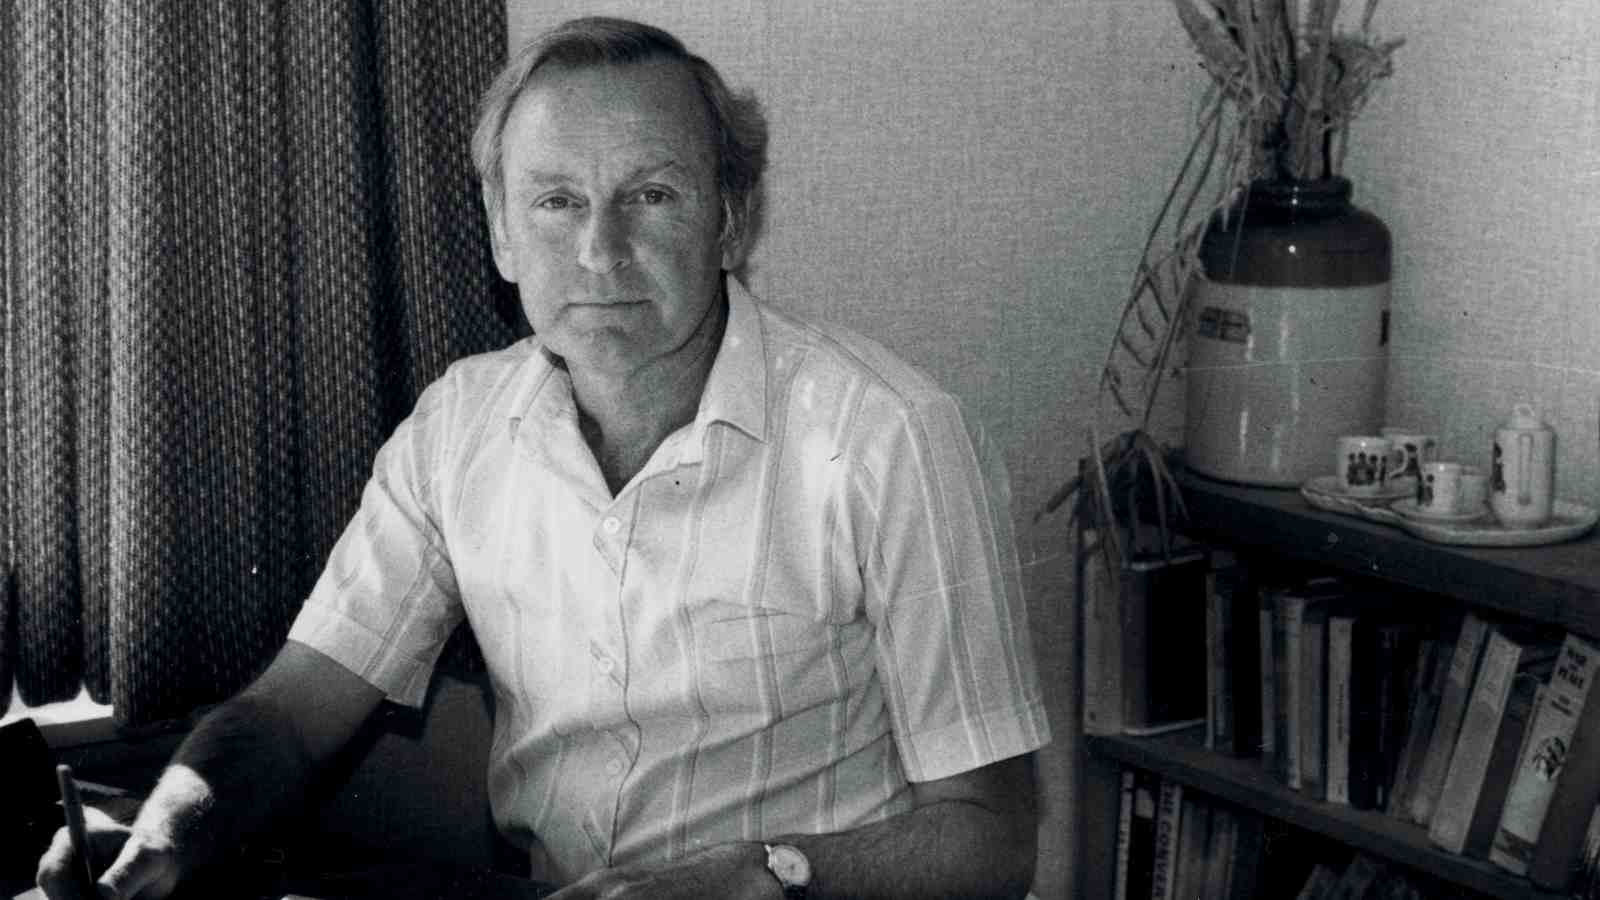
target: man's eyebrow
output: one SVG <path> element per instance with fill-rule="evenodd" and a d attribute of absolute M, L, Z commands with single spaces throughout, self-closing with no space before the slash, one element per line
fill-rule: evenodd
<path fill-rule="evenodd" d="M 631 184 L 668 174 L 688 176 L 690 170 L 673 158 L 663 162 L 643 165 L 628 173 L 621 183 Z M 564 185 L 579 181 L 573 176 L 557 171 L 534 169 L 524 169 L 522 182 L 532 188 Z"/>

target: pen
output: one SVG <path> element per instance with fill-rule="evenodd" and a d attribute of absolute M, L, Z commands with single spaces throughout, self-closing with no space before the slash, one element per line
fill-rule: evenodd
<path fill-rule="evenodd" d="M 55 767 L 67 826 L 74 853 L 80 862 L 79 869 L 84 880 L 84 889 L 88 891 L 87 896 L 95 896 L 94 885 L 95 881 L 94 866 L 87 834 L 82 804 L 70 766 L 62 764 Z"/>

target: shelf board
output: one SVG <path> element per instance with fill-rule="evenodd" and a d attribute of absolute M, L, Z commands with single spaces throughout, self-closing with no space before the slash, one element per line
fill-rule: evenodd
<path fill-rule="evenodd" d="M 1211 538 L 1221 545 L 1257 550 L 1385 580 L 1477 606 L 1544 622 L 1600 640 L 1600 533 L 1591 533 L 1578 540 L 1539 547 L 1513 548 L 1466 547 L 1437 544 L 1414 537 L 1395 527 L 1311 507 L 1294 489 L 1239 486 L 1188 473 L 1180 476 L 1189 518 L 1183 530 L 1201 539 Z"/>
<path fill-rule="evenodd" d="M 1194 728 L 1155 737 L 1085 736 L 1087 749 L 1096 755 L 1168 777 L 1211 796 L 1294 825 L 1461 886 L 1505 900 L 1570 900 L 1568 894 L 1543 890 L 1526 879 L 1512 875 L 1487 862 L 1470 859 L 1445 852 L 1431 845 L 1425 829 L 1383 814 L 1315 800 L 1290 789 L 1265 772 L 1257 760 L 1232 757 L 1203 748 L 1202 729 Z"/>

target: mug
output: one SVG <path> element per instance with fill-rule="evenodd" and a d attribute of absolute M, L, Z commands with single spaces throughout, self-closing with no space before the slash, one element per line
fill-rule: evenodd
<path fill-rule="evenodd" d="M 1391 474 L 1391 480 L 1406 479 L 1405 484 L 1409 487 L 1416 484 L 1416 480 L 1420 475 L 1422 463 L 1437 459 L 1437 441 L 1434 436 L 1413 428 L 1398 426 L 1385 426 L 1380 431 L 1381 435 L 1389 438 L 1394 446 L 1396 459 L 1403 459 L 1397 472 Z"/>
<path fill-rule="evenodd" d="M 1382 436 L 1362 435 L 1348 435 L 1337 438 L 1336 467 L 1339 488 L 1351 496 L 1379 496 L 1387 486 L 1390 472 L 1400 467 L 1391 439 Z"/>

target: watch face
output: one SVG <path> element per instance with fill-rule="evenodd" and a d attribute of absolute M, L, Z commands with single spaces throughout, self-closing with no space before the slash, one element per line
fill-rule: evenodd
<path fill-rule="evenodd" d="M 768 850 L 768 867 L 784 885 L 805 885 L 809 883 L 811 876 L 809 861 L 798 848 L 788 845 L 773 845 Z"/>

